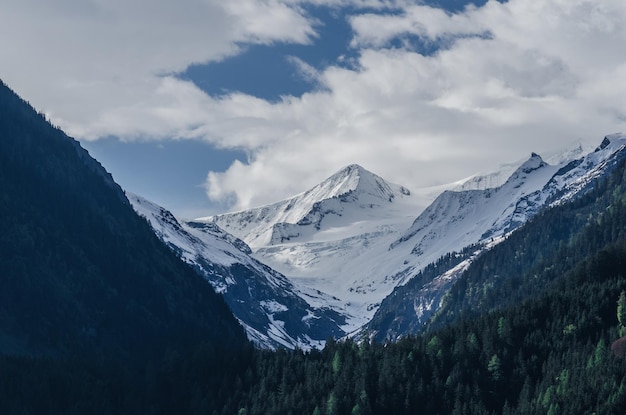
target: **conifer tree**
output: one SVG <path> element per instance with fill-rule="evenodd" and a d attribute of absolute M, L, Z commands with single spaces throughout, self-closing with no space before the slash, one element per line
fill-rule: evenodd
<path fill-rule="evenodd" d="M 620 336 L 626 335 L 626 292 L 622 291 L 617 302 L 617 316 L 619 324 L 619 328 Z"/>

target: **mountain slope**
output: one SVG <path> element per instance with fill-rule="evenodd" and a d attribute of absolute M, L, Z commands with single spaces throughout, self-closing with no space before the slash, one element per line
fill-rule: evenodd
<path fill-rule="evenodd" d="M 551 166 L 544 162 L 539 155 L 533 153 L 529 159 L 515 170 L 504 184 L 497 188 L 481 190 L 447 191 L 441 194 L 415 221 L 402 237 L 391 245 L 392 249 L 406 243 L 413 245 L 411 254 L 423 257 L 433 251 L 439 254 L 456 251 L 489 237 L 500 236 L 525 220 L 522 211 L 518 208 L 520 200 L 525 196 L 542 188 L 559 169 L 559 166 Z"/>
<path fill-rule="evenodd" d="M 455 289 L 457 280 L 478 267 L 470 263 L 476 261 L 481 264 L 484 257 L 479 255 L 486 251 L 485 258 L 492 258 L 495 263 L 502 263 L 502 246 L 494 247 L 502 238 L 549 206 L 556 206 L 583 195 L 591 189 L 598 180 L 610 174 L 615 167 L 626 155 L 625 147 L 626 139 L 620 135 L 606 137 L 596 150 L 579 159 L 560 166 L 554 166 L 550 169 L 559 168 L 539 190 L 523 194 L 514 204 L 509 204 L 500 216 L 494 214 L 491 226 L 482 228 L 484 234 L 474 233 L 474 239 L 478 244 L 471 250 L 454 255 L 427 273 L 420 273 L 417 278 L 396 289 L 393 294 L 384 300 L 372 321 L 368 325 L 365 331 L 380 339 L 391 338 L 411 333 L 415 333 L 423 329 L 432 315 L 437 311 L 448 292 Z M 462 231 L 464 227 L 460 226 L 468 217 L 470 225 L 477 220 L 476 210 L 483 216 L 490 205 L 463 205 L 457 209 L 463 220 L 456 220 L 457 228 Z M 420 217 L 402 242 L 414 239 L 421 231 L 420 222 L 437 223 L 447 226 L 446 215 L 442 213 L 440 223 L 432 219 L 434 215 L 427 213 L 430 208 Z M 567 241 L 566 235 L 574 229 L 576 220 L 562 221 L 562 217 L 551 220 L 561 223 L 563 229 L 557 233 Z M 534 170 L 521 168 L 522 175 L 513 175 L 507 184 L 495 190 L 504 192 L 508 184 L 518 182 L 523 175 Z M 533 251 L 538 259 L 555 247 L 563 243 L 563 239 L 557 239 L 552 246 Z M 462 201 L 467 195 L 453 193 L 448 196 L 442 195 L 442 200 L 455 196 Z M 518 241 L 516 232 L 512 241 L 505 240 L 508 247 Z M 413 247 L 414 251 L 421 248 L 422 240 Z M 525 268 L 518 264 L 518 271 L 522 273 Z M 444 232 L 434 233 L 435 240 Z M 490 203 L 493 196 L 483 198 Z M 542 230 L 535 228 L 535 232 L 538 236 Z M 533 166 L 542 165 L 537 159 Z M 432 207 L 438 206 L 437 200 Z"/>
<path fill-rule="evenodd" d="M 179 222 L 170 212 L 136 195 L 128 194 L 129 199 L 138 213 L 147 218 L 158 237 L 162 240 L 212 285 L 215 290 L 222 294 L 234 314 L 246 329 L 249 338 L 261 347 L 268 348 L 282 347 L 307 349 L 321 346 L 328 337 L 341 337 L 344 333 L 339 327 L 343 322 L 340 316 L 328 309 L 315 308 L 306 303 L 295 290 L 292 284 L 282 275 L 250 257 L 251 250 L 244 242 L 225 232 L 213 223 L 193 222 Z"/>
<path fill-rule="evenodd" d="M 626 360 L 611 353 L 609 346 L 619 336 L 616 301 L 626 288 L 623 271 L 626 260 L 624 214 L 622 210 L 620 230 L 623 236 L 614 239 L 594 254 L 580 260 L 581 266 L 559 276 L 559 280 L 521 303 L 515 303 L 501 310 L 461 320 L 445 328 L 387 343 L 330 342 L 321 353 L 261 356 L 257 360 L 256 380 L 249 389 L 246 403 L 229 409 L 231 414 L 243 406 L 251 414 L 288 413 L 296 404 L 298 413 L 317 413 L 329 407 L 337 413 L 414 414 L 417 407 L 424 413 L 435 414 L 621 414 L 626 404 L 626 390 L 624 383 Z M 613 226 L 597 226 L 593 232 L 609 233 Z M 551 263 L 558 264 L 561 258 L 554 256 Z M 625 198 L 622 187 L 619 196 Z"/>
<path fill-rule="evenodd" d="M 503 243 L 477 260 L 461 277 L 445 298 L 441 308 L 429 323 L 433 328 L 445 325 L 454 320 L 517 304 L 538 295 L 547 287 L 561 280 L 562 276 L 573 271 L 584 272 L 580 265 L 593 257 L 601 258 L 610 251 L 623 251 L 626 239 L 626 151 L 620 151 L 607 161 L 606 171 L 587 183 L 584 191 L 573 196 L 568 193 L 568 197 L 538 215 L 524 227 L 515 232 Z M 479 294 L 475 291 L 476 286 L 489 287 L 488 292 Z M 606 139 L 602 146 L 610 143 Z"/>
<path fill-rule="evenodd" d="M 0 84 L 0 236 L 0 278 L 2 282 L 0 293 L 0 353 L 63 356 L 80 354 L 121 357 L 130 362 L 156 358 L 167 350 L 184 350 L 206 341 L 221 350 L 236 350 L 248 345 L 243 331 L 222 300 L 191 268 L 184 264 L 157 239 L 146 222 L 135 213 L 119 187 L 110 176 L 78 143 L 50 125 L 46 120 L 5 86 Z"/>

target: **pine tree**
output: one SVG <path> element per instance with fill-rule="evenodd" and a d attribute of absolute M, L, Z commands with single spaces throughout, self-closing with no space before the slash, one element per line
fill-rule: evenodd
<path fill-rule="evenodd" d="M 626 335 L 626 292 L 622 291 L 617 302 L 617 316 L 619 323 L 619 328 L 620 336 Z"/>
<path fill-rule="evenodd" d="M 501 378 L 502 374 L 501 363 L 501 361 L 497 354 L 494 354 L 491 358 L 488 364 L 487 369 L 491 374 L 494 380 L 497 381 Z"/>

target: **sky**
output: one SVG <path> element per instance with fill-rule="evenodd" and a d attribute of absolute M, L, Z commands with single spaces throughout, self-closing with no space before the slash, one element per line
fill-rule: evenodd
<path fill-rule="evenodd" d="M 334 0 L 89 0 L 0 0 L 0 78 L 91 152 L 124 188 L 160 204 L 182 217 L 190 218 L 271 203 L 306 190 L 348 164 L 356 163 L 394 183 L 413 189 L 444 184 L 538 153 L 546 156 L 579 143 L 599 144 L 605 135 L 626 131 L 626 3 L 622 0 L 532 0 L 486 1 Z"/>

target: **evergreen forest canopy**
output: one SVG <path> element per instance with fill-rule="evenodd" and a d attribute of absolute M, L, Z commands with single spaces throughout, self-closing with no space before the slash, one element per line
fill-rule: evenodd
<path fill-rule="evenodd" d="M 475 262 L 453 288 L 428 332 L 393 343 L 330 341 L 322 351 L 263 351 L 252 348 L 219 295 L 155 238 L 147 223 L 136 215 L 111 177 L 75 142 L 53 126 L 5 86 L 0 85 L 0 238 L 0 413 L 7 414 L 379 414 L 383 413 L 466 414 L 621 414 L 626 406 L 626 360 L 611 353 L 610 345 L 624 333 L 626 299 L 618 308 L 618 300 L 626 288 L 626 166 L 622 163 L 584 195 L 571 203 L 545 211 Z"/>

